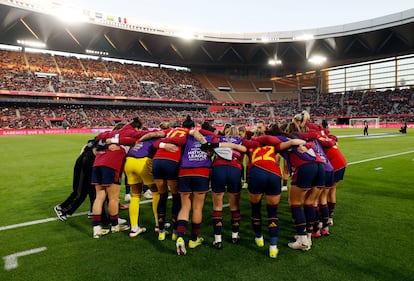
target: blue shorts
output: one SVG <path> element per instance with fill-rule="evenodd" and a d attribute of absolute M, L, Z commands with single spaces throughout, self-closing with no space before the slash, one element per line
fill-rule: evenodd
<path fill-rule="evenodd" d="M 334 172 L 334 182 L 336 183 L 344 179 L 345 169 L 346 169 L 345 167 L 343 168 L 338 170 Z"/>
<path fill-rule="evenodd" d="M 178 180 L 179 164 L 179 163 L 172 160 L 162 159 L 153 159 L 152 162 L 152 172 L 154 180 Z"/>
<path fill-rule="evenodd" d="M 300 166 L 294 173 L 292 177 L 292 183 L 290 184 L 297 186 L 301 188 L 310 188 L 316 186 L 324 186 L 325 182 L 325 171 L 323 163 L 318 163 L 314 162 Z"/>
<path fill-rule="evenodd" d="M 209 189 L 209 178 L 198 176 L 183 176 L 179 178 L 179 192 L 185 193 L 200 192 L 207 192 Z"/>
<path fill-rule="evenodd" d="M 253 166 L 249 172 L 248 189 L 250 193 L 255 194 L 278 195 L 281 193 L 281 177 L 276 174 L 270 172 L 255 166 Z"/>
<path fill-rule="evenodd" d="M 120 179 L 121 181 L 120 175 L 117 171 L 111 168 L 103 166 L 96 166 L 98 167 L 93 167 L 92 173 L 91 184 L 96 185 L 98 184 L 101 185 L 120 184 Z"/>
<path fill-rule="evenodd" d="M 325 171 L 325 184 L 324 186 L 328 188 L 333 186 L 334 182 L 334 171 Z"/>
<path fill-rule="evenodd" d="M 216 166 L 212 168 L 211 179 L 211 183 L 212 191 L 216 193 L 221 193 L 226 191 L 227 186 L 227 193 L 239 193 L 241 190 L 241 179 L 242 171 L 235 167 L 231 166 L 219 165 L 221 166 Z"/>

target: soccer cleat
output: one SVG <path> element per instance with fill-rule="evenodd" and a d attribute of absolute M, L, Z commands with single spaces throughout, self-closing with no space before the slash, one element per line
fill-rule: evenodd
<path fill-rule="evenodd" d="M 223 247 L 222 242 L 221 241 L 217 242 L 215 242 L 214 240 L 213 245 L 216 249 L 222 249 Z"/>
<path fill-rule="evenodd" d="M 312 245 L 312 237 L 311 233 L 307 233 L 307 241 L 308 249 L 309 251 Z"/>
<path fill-rule="evenodd" d="M 333 225 L 333 219 L 334 218 L 330 217 L 328 219 L 328 225 Z"/>
<path fill-rule="evenodd" d="M 312 234 L 310 235 L 314 238 L 318 238 L 321 237 L 321 230 L 319 230 L 315 232 L 310 233 Z"/>
<path fill-rule="evenodd" d="M 235 244 L 239 244 L 240 242 L 240 237 L 235 237 L 233 238 L 232 239 L 232 243 Z"/>
<path fill-rule="evenodd" d="M 197 240 L 193 241 L 194 240 L 189 240 L 189 248 L 193 248 L 192 249 L 197 247 L 201 245 L 203 243 L 204 239 L 202 237 L 198 237 Z"/>
<path fill-rule="evenodd" d="M 63 222 L 67 220 L 67 216 L 63 214 L 62 210 L 60 206 L 61 205 L 56 205 L 54 208 L 54 210 L 56 214 L 59 219 L 59 220 L 63 221 Z"/>
<path fill-rule="evenodd" d="M 176 246 L 177 254 L 180 255 L 186 255 L 186 251 L 184 239 L 181 237 L 179 237 L 176 242 Z"/>
<path fill-rule="evenodd" d="M 296 240 L 297 241 L 288 243 L 288 246 L 293 249 L 297 249 L 299 250 L 306 251 L 310 250 L 311 247 L 308 242 L 308 238 L 307 235 L 297 235 L 295 236 Z"/>
<path fill-rule="evenodd" d="M 143 194 L 146 199 L 152 199 L 152 193 L 150 189 L 148 189 L 143 193 L 145 194 Z"/>
<path fill-rule="evenodd" d="M 281 191 L 283 192 L 288 191 L 288 187 L 286 186 L 282 186 Z"/>
<path fill-rule="evenodd" d="M 115 226 L 111 226 L 111 232 L 114 233 L 115 233 L 119 232 L 128 230 L 131 228 L 127 225 L 123 224 L 119 224 Z"/>
<path fill-rule="evenodd" d="M 312 244 L 312 233 L 307 233 L 307 240 L 308 246 L 308 250 L 311 248 Z M 297 238 L 301 235 L 294 235 L 294 239 L 297 240 L 299 239 Z"/>
<path fill-rule="evenodd" d="M 264 239 L 262 235 L 261 237 L 257 237 L 255 238 L 255 242 L 258 247 L 264 247 Z"/>
<path fill-rule="evenodd" d="M 126 195 L 125 193 L 124 201 L 126 202 L 130 202 L 131 200 L 131 195 L 127 193 Z"/>
<path fill-rule="evenodd" d="M 160 241 L 164 241 L 166 239 L 166 235 L 169 233 L 167 231 L 163 230 L 164 231 L 159 231 L 158 234 L 158 240 Z"/>
<path fill-rule="evenodd" d="M 320 231 L 321 236 L 328 236 L 330 235 L 329 228 L 330 227 L 325 227 L 324 229 L 323 227 Z"/>
<path fill-rule="evenodd" d="M 321 222 L 319 222 L 317 228 L 320 229 L 323 227 L 323 223 Z"/>
<path fill-rule="evenodd" d="M 272 258 L 277 258 L 279 251 L 280 250 L 276 247 L 273 248 L 272 246 L 270 247 L 269 248 L 269 257 Z"/>
<path fill-rule="evenodd" d="M 142 227 L 138 227 L 137 229 L 131 229 L 130 234 L 129 232 L 129 236 L 130 238 L 134 238 L 136 237 L 140 234 L 146 232 L 146 228 L 144 227 L 140 228 Z"/>
<path fill-rule="evenodd" d="M 178 237 L 177 233 L 174 231 L 172 234 L 171 239 L 172 241 L 176 241 Z"/>
<path fill-rule="evenodd" d="M 93 238 L 98 239 L 103 236 L 109 233 L 109 229 L 102 229 L 102 227 L 100 226 L 94 226 L 93 229 Z"/>
<path fill-rule="evenodd" d="M 240 237 L 238 232 L 232 232 L 232 238 L 231 240 L 233 244 L 239 244 L 240 242 Z"/>

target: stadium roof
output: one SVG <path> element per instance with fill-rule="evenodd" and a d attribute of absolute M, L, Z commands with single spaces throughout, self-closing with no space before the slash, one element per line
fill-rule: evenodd
<path fill-rule="evenodd" d="M 328 67 L 414 53 L 414 9 L 376 19 L 339 26 L 291 32 L 278 32 L 262 34 L 257 33 L 219 34 L 190 34 L 191 39 L 185 39 L 176 31 L 135 24 L 132 20 L 91 11 L 83 10 L 84 21 L 80 22 L 61 21 L 61 14 L 57 12 L 59 7 L 54 7 L 54 15 L 28 3 L 37 1 L 29 1 L 1 0 L 0 5 L 0 44 L 17 45 L 17 40 L 32 40 L 46 44 L 47 49 L 82 54 L 87 50 L 107 53 L 109 57 L 187 67 L 194 70 L 245 75 L 260 74 L 281 75 L 312 70 L 316 67 L 307 62 L 310 57 L 317 54 L 325 56 L 328 60 L 322 67 Z M 272 66 L 268 64 L 269 60 L 275 58 L 282 61 L 282 65 Z"/>

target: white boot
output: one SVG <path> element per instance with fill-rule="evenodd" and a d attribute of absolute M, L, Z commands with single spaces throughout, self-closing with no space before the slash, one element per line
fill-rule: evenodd
<path fill-rule="evenodd" d="M 304 251 L 308 251 L 310 248 L 311 247 L 308 242 L 308 238 L 307 235 L 297 235 L 295 236 L 296 240 L 297 241 L 288 243 L 288 246 L 293 249 L 298 249 Z"/>
<path fill-rule="evenodd" d="M 97 226 L 93 226 L 93 238 L 98 239 L 102 236 L 108 234 L 109 232 L 109 230 L 107 229 L 101 229 L 103 228 L 99 225 Z"/>

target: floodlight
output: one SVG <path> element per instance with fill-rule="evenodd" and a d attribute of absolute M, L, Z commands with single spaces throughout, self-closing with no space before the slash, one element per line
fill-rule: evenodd
<path fill-rule="evenodd" d="M 39 48 L 46 48 L 46 44 L 42 42 L 29 40 L 17 40 L 17 43 L 24 46 Z"/>
<path fill-rule="evenodd" d="M 304 35 L 300 35 L 294 38 L 297 39 L 295 40 L 302 41 L 310 40 L 314 39 L 314 35 L 312 34 L 302 34 Z"/>
<path fill-rule="evenodd" d="M 88 17 L 84 15 L 81 11 L 74 9 L 76 8 L 62 7 L 53 7 L 49 12 L 56 17 L 61 20 L 65 22 L 84 22 L 88 20 Z"/>
<path fill-rule="evenodd" d="M 316 55 L 308 59 L 309 62 L 313 64 L 320 65 L 324 63 L 325 61 L 326 63 L 327 58 L 323 56 L 319 55 Z"/>
<path fill-rule="evenodd" d="M 278 59 L 270 59 L 268 62 L 269 65 L 273 65 L 273 66 L 277 65 L 281 65 L 282 63 L 282 61 Z"/>
<path fill-rule="evenodd" d="M 88 49 L 87 50 L 86 48 L 85 53 L 92 55 L 104 56 L 108 56 L 109 54 L 108 52 L 104 51 L 100 51 Z"/>
<path fill-rule="evenodd" d="M 195 38 L 194 34 L 192 32 L 186 31 L 182 31 L 178 33 L 177 32 L 178 37 L 179 37 L 186 40 L 190 40 Z"/>

